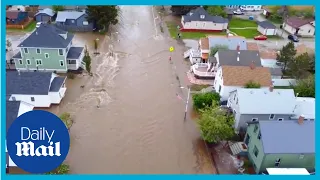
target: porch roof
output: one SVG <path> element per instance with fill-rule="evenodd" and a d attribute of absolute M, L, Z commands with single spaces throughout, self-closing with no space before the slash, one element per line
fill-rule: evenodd
<path fill-rule="evenodd" d="M 69 50 L 67 55 L 67 59 L 78 59 L 83 51 L 84 49 L 84 47 L 71 47 Z"/>
<path fill-rule="evenodd" d="M 65 81 L 66 77 L 55 77 L 52 82 L 50 87 L 49 92 L 58 92 L 62 86 L 62 85 Z"/>
<path fill-rule="evenodd" d="M 21 59 L 22 58 L 20 50 L 19 52 L 15 54 L 12 58 L 17 59 Z"/>

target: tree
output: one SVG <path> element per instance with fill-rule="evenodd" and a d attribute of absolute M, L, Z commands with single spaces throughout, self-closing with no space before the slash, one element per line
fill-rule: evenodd
<path fill-rule="evenodd" d="M 282 49 L 281 49 L 279 54 L 277 54 L 277 60 L 283 64 L 282 69 L 284 71 L 288 70 L 287 69 L 288 63 L 293 60 L 296 54 L 296 50 L 293 42 L 289 42 L 288 44 L 282 47 Z"/>
<path fill-rule="evenodd" d="M 85 47 L 85 52 L 84 61 L 86 65 L 86 69 L 89 74 L 91 74 L 91 58 L 87 49 L 87 47 Z"/>
<path fill-rule="evenodd" d="M 244 88 L 259 88 L 262 86 L 260 84 L 252 81 L 250 81 L 246 84 L 245 84 Z"/>
<path fill-rule="evenodd" d="M 171 8 L 172 14 L 178 16 L 185 15 L 191 11 L 192 10 L 197 8 L 198 7 L 200 6 L 171 6 Z"/>
<path fill-rule="evenodd" d="M 227 140 L 233 137 L 235 133 L 233 127 L 234 123 L 234 119 L 233 115 L 229 114 L 223 110 L 217 105 L 212 106 L 212 107 L 201 110 L 200 118 L 198 119 L 197 123 L 200 129 L 201 136 L 203 140 L 209 143 L 217 143 L 224 140 Z"/>
<path fill-rule="evenodd" d="M 68 165 L 64 163 L 62 163 L 58 168 L 50 172 L 46 173 L 46 174 L 50 175 L 61 174 L 69 174 L 70 169 L 69 165 Z"/>
<path fill-rule="evenodd" d="M 310 73 L 315 74 L 315 54 L 311 54 L 313 55 L 310 55 L 309 70 Z"/>
<path fill-rule="evenodd" d="M 202 109 L 208 106 L 208 107 L 212 106 L 213 103 L 216 103 L 220 101 L 220 95 L 217 93 L 213 93 L 210 92 L 206 93 L 201 93 L 193 95 L 192 100 L 193 98 L 193 104 L 195 109 L 197 110 Z"/>
<path fill-rule="evenodd" d="M 221 16 L 225 18 L 227 17 L 227 14 L 222 6 L 209 6 L 207 9 L 207 11 L 210 15 L 215 16 Z"/>
<path fill-rule="evenodd" d="M 52 8 L 54 12 L 63 11 L 64 11 L 65 7 L 64 9 L 64 6 L 60 5 L 53 5 Z"/>
<path fill-rule="evenodd" d="M 311 75 L 309 75 L 306 79 L 302 79 L 298 80 L 297 84 L 294 87 L 295 94 L 296 93 L 297 93 L 299 97 L 315 97 L 315 78 L 313 74 Z"/>
<path fill-rule="evenodd" d="M 214 56 L 216 53 L 217 52 L 220 50 L 228 50 L 229 49 L 227 45 L 217 45 L 213 47 L 210 49 L 210 56 Z"/>
<path fill-rule="evenodd" d="M 118 18 L 117 20 L 118 14 L 118 10 L 116 6 L 87 6 L 86 10 L 87 16 L 88 14 L 87 20 L 95 25 L 97 29 L 102 30 L 108 30 L 109 26 L 112 25 L 116 25 L 118 22 Z"/>
<path fill-rule="evenodd" d="M 309 71 L 310 67 L 311 58 L 308 53 L 304 53 L 296 57 L 291 61 L 288 62 L 288 67 L 287 74 L 296 79 L 300 79 L 304 78 L 309 74 L 308 69 Z"/>

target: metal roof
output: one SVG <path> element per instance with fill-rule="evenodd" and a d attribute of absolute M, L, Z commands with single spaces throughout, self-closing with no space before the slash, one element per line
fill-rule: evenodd
<path fill-rule="evenodd" d="M 36 16 L 40 14 L 45 14 L 52 17 L 53 15 L 54 17 L 55 13 L 52 9 L 48 8 L 44 8 L 46 9 L 41 10 L 37 13 L 34 15 Z"/>
<path fill-rule="evenodd" d="M 300 118 L 298 117 L 302 115 L 303 115 L 305 119 L 315 119 L 315 98 L 307 97 L 297 97 L 296 100 L 297 105 L 294 112 L 295 116 L 291 118 L 296 119 Z"/>
<path fill-rule="evenodd" d="M 57 14 L 56 20 L 54 21 L 59 22 L 64 22 L 68 19 L 73 20 L 79 19 L 78 18 L 85 14 L 85 12 L 71 11 L 59 11 Z"/>
<path fill-rule="evenodd" d="M 209 41 L 209 47 L 211 48 L 215 46 L 220 45 L 227 46 L 229 50 L 236 50 L 237 46 L 240 45 L 240 50 L 247 50 L 247 42 L 245 38 L 244 37 L 234 36 L 230 37 L 222 36 L 210 36 L 208 37 Z"/>

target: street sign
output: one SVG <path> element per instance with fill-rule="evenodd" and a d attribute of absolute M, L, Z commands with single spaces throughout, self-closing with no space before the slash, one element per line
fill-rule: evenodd
<path fill-rule="evenodd" d="M 169 49 L 170 52 L 173 52 L 174 51 L 174 47 L 172 45 Z"/>

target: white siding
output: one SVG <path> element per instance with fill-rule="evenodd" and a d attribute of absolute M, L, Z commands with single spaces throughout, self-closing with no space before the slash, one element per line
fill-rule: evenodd
<path fill-rule="evenodd" d="M 299 32 L 298 30 L 298 35 L 303 36 L 314 36 L 315 32 L 315 27 L 310 24 L 306 24 L 306 25 L 301 26 Z M 285 23 L 283 25 L 284 30 L 291 34 L 295 34 L 296 30 L 296 29 Z"/>
<path fill-rule="evenodd" d="M 20 105 L 18 115 L 18 117 L 23 114 L 25 113 L 33 110 L 34 106 L 30 104 L 23 102 L 21 102 Z"/>
<path fill-rule="evenodd" d="M 59 92 L 49 92 L 50 102 L 53 104 L 60 104 L 61 101 L 65 95 L 66 89 L 67 88 L 60 88 Z"/>
<path fill-rule="evenodd" d="M 257 11 L 261 10 L 262 6 L 263 5 L 244 5 L 240 7 L 242 10 L 249 11 Z"/>
<path fill-rule="evenodd" d="M 212 30 L 221 31 L 227 29 L 228 25 L 228 23 L 215 23 L 211 22 L 195 21 L 190 21 L 192 22 L 188 22 L 184 24 L 183 28 L 186 29 L 204 30 Z"/>
<path fill-rule="evenodd" d="M 257 30 L 261 33 L 261 34 L 269 36 L 270 35 L 276 35 L 276 29 L 266 29 L 260 26 L 259 25 Z"/>
<path fill-rule="evenodd" d="M 8 99 L 11 101 L 12 101 L 12 97 L 16 97 L 14 98 L 18 101 L 22 101 L 32 105 L 35 107 L 50 107 L 51 103 L 50 98 L 48 95 L 24 95 L 14 94 Z M 34 97 L 34 101 L 31 101 L 31 97 Z"/>
<path fill-rule="evenodd" d="M 283 29 L 286 31 L 290 34 L 294 34 L 296 30 L 296 29 L 285 23 L 283 23 Z"/>

